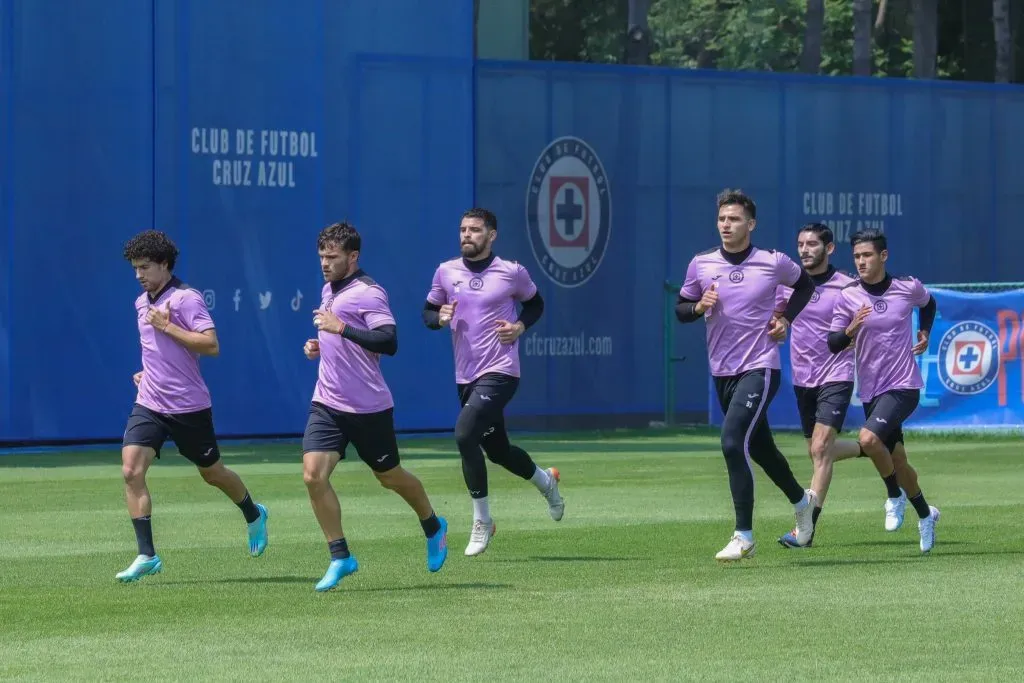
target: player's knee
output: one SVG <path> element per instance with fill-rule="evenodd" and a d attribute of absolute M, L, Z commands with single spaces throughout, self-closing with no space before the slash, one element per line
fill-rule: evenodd
<path fill-rule="evenodd" d="M 145 479 L 145 468 L 141 462 L 124 462 L 122 465 L 122 473 L 125 483 L 131 485 L 141 485 Z"/>
<path fill-rule="evenodd" d="M 825 463 L 830 456 L 830 445 L 827 439 L 816 439 L 812 441 L 810 448 L 810 457 L 815 464 Z"/>
<path fill-rule="evenodd" d="M 224 481 L 226 471 L 224 466 L 219 462 L 214 465 L 209 467 L 198 467 L 199 473 L 206 483 L 212 486 L 216 486 Z"/>
<path fill-rule="evenodd" d="M 394 491 L 401 486 L 405 471 L 401 466 L 396 466 L 391 469 L 383 472 L 374 471 L 375 476 L 383 488 Z"/>
<path fill-rule="evenodd" d="M 481 438 L 478 429 L 468 420 L 464 421 L 460 420 L 456 425 L 454 434 L 456 443 L 462 453 L 467 449 L 472 449 L 479 446 Z"/>
<path fill-rule="evenodd" d="M 743 435 L 737 434 L 730 431 L 723 431 L 721 439 L 721 445 L 723 452 L 727 458 L 745 458 L 745 454 L 744 439 Z"/>
<path fill-rule="evenodd" d="M 859 434 L 858 438 L 858 442 L 862 450 L 875 450 L 879 447 L 883 446 L 881 439 L 874 433 L 866 429 L 862 429 Z"/>
<path fill-rule="evenodd" d="M 326 485 L 328 478 L 327 473 L 323 468 L 306 466 L 303 469 L 303 480 L 306 487 L 311 490 L 316 490 Z"/>

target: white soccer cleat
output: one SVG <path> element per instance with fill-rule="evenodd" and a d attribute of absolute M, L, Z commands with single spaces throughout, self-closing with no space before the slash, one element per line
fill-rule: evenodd
<path fill-rule="evenodd" d="M 546 471 L 550 479 L 550 485 L 548 491 L 543 494 L 547 501 L 551 518 L 555 521 L 560 521 L 564 514 L 565 503 L 559 492 L 559 488 L 560 474 L 557 468 L 552 467 L 547 469 Z"/>
<path fill-rule="evenodd" d="M 474 520 L 469 542 L 465 550 L 465 556 L 475 556 L 484 552 L 487 548 L 491 539 L 496 532 L 496 526 L 492 521 Z"/>
<path fill-rule="evenodd" d="M 908 500 L 905 492 L 901 490 L 901 494 L 899 498 L 887 498 L 884 506 L 885 510 L 885 531 L 892 532 L 900 529 L 904 521 L 905 510 Z"/>
<path fill-rule="evenodd" d="M 813 540 L 814 532 L 814 528 L 813 513 L 818 501 L 817 495 L 813 490 L 807 489 L 805 493 L 808 500 L 807 505 L 800 510 L 795 512 L 795 526 L 794 530 L 797 543 L 801 547 L 806 546 Z"/>
<path fill-rule="evenodd" d="M 934 547 L 935 541 L 935 527 L 940 518 L 940 511 L 934 506 L 930 506 L 930 515 L 926 518 L 919 520 L 920 546 L 921 553 L 927 553 Z"/>
<path fill-rule="evenodd" d="M 754 541 L 747 541 L 741 534 L 737 532 L 732 537 L 729 543 L 721 551 L 716 554 L 715 559 L 719 561 L 737 561 L 753 557 L 755 553 L 756 545 Z"/>

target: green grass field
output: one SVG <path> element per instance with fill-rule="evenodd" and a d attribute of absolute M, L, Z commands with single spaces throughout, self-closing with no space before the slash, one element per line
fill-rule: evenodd
<path fill-rule="evenodd" d="M 712 557 L 728 540 L 733 524 L 723 461 L 714 435 L 694 432 L 531 438 L 520 441 L 542 466 L 560 467 L 567 506 L 564 521 L 553 523 L 534 487 L 491 466 L 491 507 L 499 531 L 485 555 L 463 557 L 472 511 L 449 439 L 405 441 L 404 463 L 423 480 L 438 512 L 449 518 L 449 561 L 439 574 L 428 574 L 420 525 L 400 499 L 382 489 L 353 453 L 332 478 L 342 500 L 346 534 L 362 568 L 331 594 L 313 593 L 329 557 L 307 501 L 296 445 L 225 447 L 226 460 L 270 511 L 270 547 L 262 558 L 248 558 L 242 516 L 171 448 L 150 473 L 156 544 L 164 562 L 164 573 L 127 586 L 113 579 L 135 556 L 134 537 L 123 502 L 117 451 L 0 456 L 0 680 L 566 680 L 583 681 L 664 680 L 1016 680 L 1021 674 L 1024 562 L 1021 448 L 1019 439 L 941 439 L 913 436 L 908 447 L 929 501 L 942 510 L 937 546 L 929 557 L 919 554 L 916 516 L 909 505 L 904 529 L 890 535 L 883 530 L 884 488 L 866 459 L 839 463 L 813 550 L 784 550 L 774 539 L 792 526 L 791 506 L 759 471 L 755 525 L 759 556 L 742 564 L 718 565 Z M 784 434 L 777 439 L 804 483 L 811 468 L 800 439 Z"/>

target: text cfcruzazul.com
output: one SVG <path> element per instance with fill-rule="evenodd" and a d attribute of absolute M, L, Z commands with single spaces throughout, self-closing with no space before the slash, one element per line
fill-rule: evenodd
<path fill-rule="evenodd" d="M 578 334 L 571 336 L 543 336 L 536 334 L 531 334 L 526 337 L 521 345 L 526 356 L 610 356 L 613 352 L 613 339 L 609 336 L 588 336 L 583 331 Z"/>

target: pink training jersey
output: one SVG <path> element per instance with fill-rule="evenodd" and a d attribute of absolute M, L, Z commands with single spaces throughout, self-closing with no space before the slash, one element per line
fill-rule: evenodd
<path fill-rule="evenodd" d="M 717 284 L 718 303 L 705 314 L 710 369 L 713 376 L 735 376 L 753 369 L 781 369 L 778 345 L 768 337 L 768 329 L 775 306 L 775 297 L 778 284 L 793 286 L 801 276 L 802 268 L 784 253 L 752 247 L 746 259 L 738 265 L 731 264 L 717 247 L 695 256 L 689 264 L 680 296 L 689 300 L 699 300 L 705 291 Z"/>
<path fill-rule="evenodd" d="M 451 323 L 457 385 L 469 383 L 488 373 L 499 373 L 515 377 L 520 377 L 519 340 L 507 345 L 500 342 L 497 332 L 498 321 L 516 322 L 518 318 L 516 303 L 532 299 L 538 290 L 524 266 L 514 261 L 509 261 L 496 257 L 479 272 L 469 269 L 474 262 L 466 262 L 462 257 L 443 262 L 436 270 L 426 301 L 436 305 L 458 302 Z"/>
<path fill-rule="evenodd" d="M 871 309 L 855 338 L 856 368 L 859 382 L 858 394 L 862 402 L 867 402 L 888 391 L 903 389 L 919 389 L 923 387 L 922 375 L 913 355 L 912 322 L 913 308 L 926 306 L 931 295 L 920 281 L 912 277 L 892 278 L 887 289 L 880 296 L 872 295 L 858 279 L 842 289 L 836 303 L 833 319 L 830 327 L 831 331 L 846 330 L 861 307 L 866 305 Z"/>
<path fill-rule="evenodd" d="M 318 335 L 320 354 L 318 379 L 313 396 L 313 400 L 337 411 L 363 414 L 380 412 L 394 407 L 392 395 L 380 369 L 380 354 L 368 351 L 354 342 L 339 335 L 321 330 Z M 383 288 L 366 275 L 341 283 L 328 283 L 323 287 L 321 308 L 332 312 L 347 326 L 367 330 L 396 324 L 389 306 L 388 296 Z"/>
<path fill-rule="evenodd" d="M 212 407 L 211 396 L 199 370 L 199 354 L 191 351 L 146 321 L 149 308 L 167 309 L 170 305 L 170 322 L 187 331 L 202 333 L 215 327 L 202 295 L 174 277 L 154 300 L 145 292 L 135 300 L 142 353 L 143 376 L 138 388 L 136 403 L 161 414 L 178 414 L 195 412 Z"/>
<path fill-rule="evenodd" d="M 792 322 L 790 330 L 790 353 L 793 386 L 809 388 L 818 387 L 830 382 L 852 382 L 854 378 L 854 363 L 853 348 L 848 348 L 838 354 L 832 354 L 828 347 L 827 340 L 833 318 L 835 304 L 843 287 L 854 281 L 854 277 L 830 267 L 827 272 L 819 276 L 811 276 L 815 284 L 815 291 L 808 303 L 797 318 Z M 776 313 L 784 311 L 793 289 L 780 284 L 776 297 Z"/>

